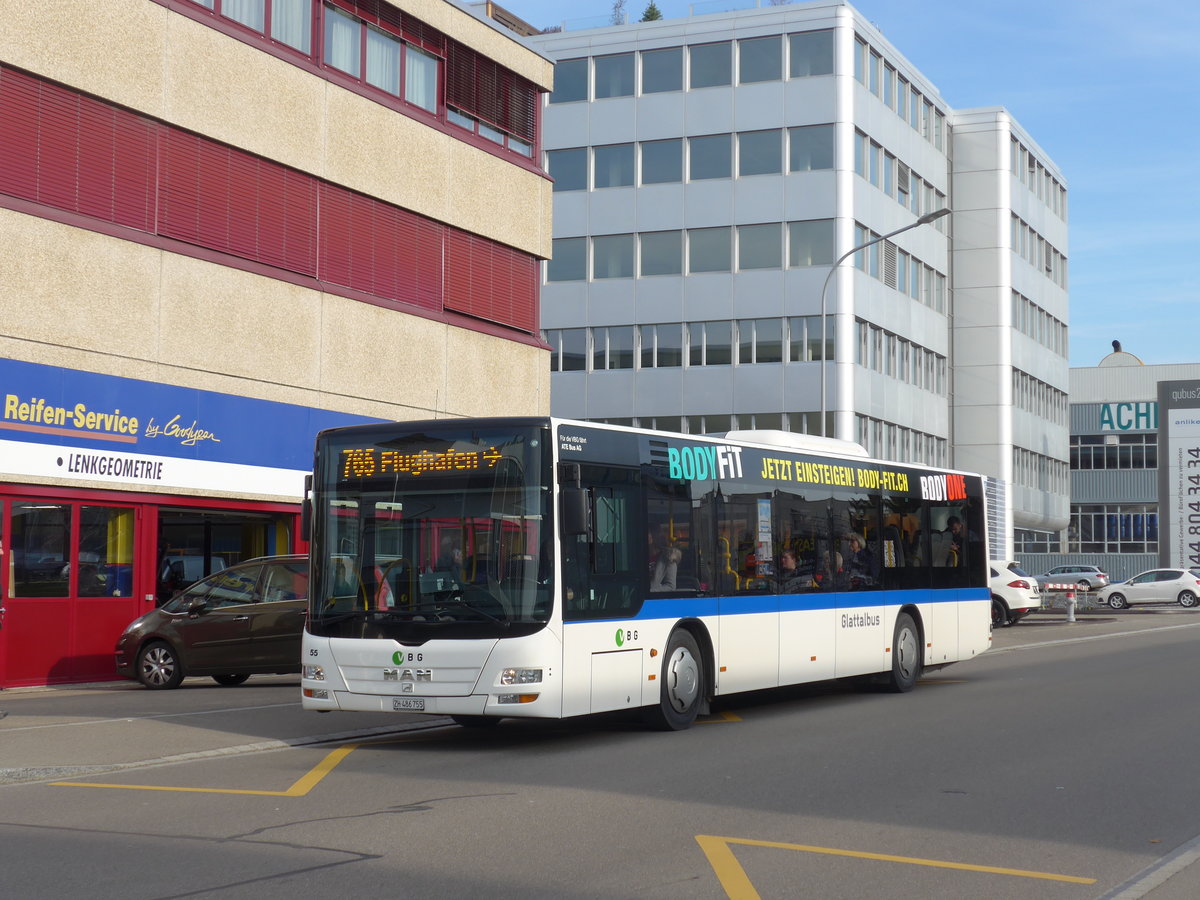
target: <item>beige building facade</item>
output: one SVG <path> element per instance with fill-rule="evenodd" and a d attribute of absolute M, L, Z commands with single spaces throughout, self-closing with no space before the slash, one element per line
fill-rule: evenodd
<path fill-rule="evenodd" d="M 0 687 L 108 677 L 115 634 L 167 590 L 165 559 L 197 557 L 204 571 L 256 555 L 304 549 L 296 518 L 316 429 L 358 421 L 549 413 L 549 358 L 538 331 L 538 265 L 550 252 L 551 188 L 539 164 L 540 94 L 551 88 L 552 64 L 492 23 L 446 0 L 335 0 L 64 0 L 52 3 L 8 2 L 0 38 L 0 337 L 0 567 Z M 102 598 L 80 598 L 76 574 L 89 561 L 99 564 L 106 589 Z M 60 622 L 70 633 L 46 633 L 47 622 Z"/>

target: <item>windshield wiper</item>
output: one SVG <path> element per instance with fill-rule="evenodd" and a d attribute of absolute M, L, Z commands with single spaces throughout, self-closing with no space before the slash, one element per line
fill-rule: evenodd
<path fill-rule="evenodd" d="M 457 603 L 467 610 L 473 612 L 490 621 L 506 628 L 510 628 L 512 623 L 508 618 L 502 619 L 495 616 L 478 607 L 463 600 L 457 601 Z"/>

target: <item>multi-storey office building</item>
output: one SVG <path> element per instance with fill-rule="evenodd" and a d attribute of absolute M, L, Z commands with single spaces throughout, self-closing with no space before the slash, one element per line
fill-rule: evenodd
<path fill-rule="evenodd" d="M 928 80 L 862 16 L 845 3 L 815 2 L 540 35 L 530 43 L 557 61 L 555 91 L 546 99 L 544 130 L 547 167 L 554 180 L 554 250 L 543 285 L 542 324 L 552 349 L 552 409 L 559 414 L 698 432 L 761 428 L 821 433 L 858 441 L 879 456 L 957 466 L 985 473 L 1007 494 L 993 552 L 1010 552 L 1012 528 L 1060 528 L 1067 519 L 1067 218 L 1065 179 L 1031 137 L 1001 108 L 953 110 Z M 953 214 L 870 245 L 835 271 L 830 268 L 844 253 L 948 206 Z"/>
<path fill-rule="evenodd" d="M 317 429 L 366 419 L 548 413 L 547 355 L 537 327 L 538 263 L 550 252 L 551 185 L 539 165 L 540 94 L 552 84 L 552 65 L 497 25 L 444 0 L 20 0 L 8 4 L 0 44 L 0 609 L 0 687 L 112 676 L 116 634 L 173 587 L 223 563 L 304 547 L 296 531 L 299 503 Z M 98 569 L 100 593 L 84 588 L 83 569 Z"/>
<path fill-rule="evenodd" d="M 1200 565 L 1200 515 L 1193 506 L 1200 494 L 1200 364 L 1145 365 L 1133 354 L 1118 348 L 1094 366 L 1070 369 L 1070 439 L 1071 501 L 1069 526 L 1061 530 L 1017 529 L 1015 536 L 1016 555 L 1029 572 L 1037 574 L 1063 564 L 1097 565 L 1116 581 L 1156 567 Z"/>

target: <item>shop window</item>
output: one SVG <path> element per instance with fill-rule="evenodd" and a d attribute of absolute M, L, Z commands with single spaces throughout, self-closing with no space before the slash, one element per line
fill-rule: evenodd
<path fill-rule="evenodd" d="M 133 593 L 133 544 L 134 518 L 133 509 L 91 506 L 81 506 L 79 515 L 78 572 L 75 593 L 80 596 L 130 597 Z"/>
<path fill-rule="evenodd" d="M 10 552 L 12 563 L 11 597 L 68 597 L 69 555 L 72 508 L 68 505 L 36 502 L 12 503 Z"/>

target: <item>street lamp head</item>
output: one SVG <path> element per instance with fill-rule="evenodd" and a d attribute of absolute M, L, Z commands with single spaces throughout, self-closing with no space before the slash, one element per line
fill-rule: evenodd
<path fill-rule="evenodd" d="M 922 225 L 930 223 L 946 215 L 950 214 L 951 210 L 948 208 L 944 208 L 924 214 L 916 221 L 915 225 Z"/>

